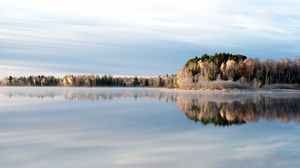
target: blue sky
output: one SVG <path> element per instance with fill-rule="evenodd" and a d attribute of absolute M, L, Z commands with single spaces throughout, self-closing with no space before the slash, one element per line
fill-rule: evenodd
<path fill-rule="evenodd" d="M 293 59 L 300 54 L 300 1 L 292 0 L 254 0 L 250 1 L 242 0 L 129 0 L 86 0 L 82 1 L 76 0 L 28 0 L 24 1 L 12 0 L 0 0 L 0 76 L 14 75 L 47 74 L 61 75 L 68 73 L 90 73 L 120 75 L 137 75 L 150 76 L 169 73 L 176 73 L 187 59 L 196 55 L 200 56 L 205 53 L 212 54 L 216 52 L 223 52 L 238 53 L 261 59 L 278 59 L 285 57 Z"/>

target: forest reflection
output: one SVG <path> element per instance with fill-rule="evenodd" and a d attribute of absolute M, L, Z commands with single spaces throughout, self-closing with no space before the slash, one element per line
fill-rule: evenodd
<path fill-rule="evenodd" d="M 228 100 L 221 101 L 205 100 L 199 98 L 189 97 L 178 97 L 176 103 L 179 109 L 185 113 L 188 118 L 195 121 L 199 121 L 205 125 L 210 123 L 219 126 L 224 126 L 245 124 L 246 122 L 250 122 L 257 121 L 261 119 L 268 120 L 278 120 L 282 122 L 286 122 L 293 121 L 299 124 L 300 120 L 300 97 L 271 97 L 267 95 L 260 94 L 258 95 L 252 95 L 240 100 L 236 100 L 232 101 Z"/>
<path fill-rule="evenodd" d="M 172 102 L 176 103 L 178 109 L 186 115 L 188 119 L 205 124 L 203 125 L 212 124 L 218 126 L 240 125 L 249 122 L 255 122 L 259 120 L 277 120 L 283 122 L 287 122 L 292 121 L 298 123 L 300 122 L 300 93 L 296 91 L 276 90 L 278 91 L 240 92 L 186 92 L 163 89 L 135 89 L 128 88 L 124 89 L 118 88 L 104 88 L 100 89 L 80 88 L 67 88 L 69 89 L 49 88 L 45 89 L 39 88 L 1 88 L 0 93 L 6 97 L 15 97 L 38 98 L 42 99 L 47 98 L 63 98 L 68 101 L 79 100 L 106 101 L 121 98 L 134 98 L 132 99 L 148 98 L 157 99 L 161 101 Z"/>

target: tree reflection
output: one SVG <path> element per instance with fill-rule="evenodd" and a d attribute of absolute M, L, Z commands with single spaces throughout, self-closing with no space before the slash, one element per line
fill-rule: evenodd
<path fill-rule="evenodd" d="M 300 100 L 299 96 L 295 97 L 279 97 L 265 96 L 261 94 L 256 95 L 252 95 L 240 100 L 236 100 L 232 101 L 230 99 L 218 100 L 218 101 L 203 99 L 195 97 L 190 97 L 178 96 L 176 103 L 178 107 L 188 118 L 197 122 L 198 121 L 205 125 L 209 124 L 213 124 L 219 126 L 225 126 L 245 124 L 246 122 L 250 122 L 257 121 L 261 119 L 268 120 L 278 120 L 282 122 L 294 121 L 299 124 L 300 120 Z"/>
<path fill-rule="evenodd" d="M 41 98 L 56 98 L 61 97 L 69 101 L 83 100 L 100 101 L 110 101 L 119 98 L 130 98 L 134 99 L 145 98 L 150 98 L 168 102 L 175 102 L 179 110 L 183 112 L 190 119 L 196 122 L 200 122 L 205 125 L 212 124 L 218 126 L 224 126 L 239 125 L 260 120 L 278 120 L 282 122 L 287 122 L 292 121 L 298 123 L 300 122 L 300 92 L 298 91 L 278 90 L 274 91 L 252 91 L 242 92 L 238 91 L 228 92 L 209 92 L 203 91 L 199 92 L 193 91 L 188 92 L 184 91 L 177 91 L 165 89 L 149 89 L 111 88 L 94 89 L 88 88 L 4 88 L 0 88 L 0 93 L 5 96 L 10 97 L 18 96 L 18 97 Z"/>

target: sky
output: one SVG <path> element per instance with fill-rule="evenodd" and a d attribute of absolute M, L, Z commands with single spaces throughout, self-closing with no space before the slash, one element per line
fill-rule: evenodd
<path fill-rule="evenodd" d="M 257 58 L 262 60 L 271 59 L 277 60 L 286 57 L 293 59 L 300 55 L 300 1 L 296 0 L 191 0 L 73 0 L 0 0 L 0 77 L 11 75 L 17 76 L 42 74 L 49 75 L 78 74 L 110 74 L 118 76 L 152 76 L 175 73 L 180 69 L 189 58 L 202 55 L 206 53 L 211 54 L 218 52 L 227 52 L 235 54 L 243 54 L 249 57 Z"/>

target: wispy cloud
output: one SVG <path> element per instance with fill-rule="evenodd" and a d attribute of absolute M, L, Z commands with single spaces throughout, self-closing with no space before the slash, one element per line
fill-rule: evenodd
<path fill-rule="evenodd" d="M 229 52 L 240 53 L 264 59 L 268 58 L 293 57 L 299 54 L 300 12 L 299 8 L 300 2 L 293 0 L 281 1 L 277 0 L 273 1 L 269 0 L 247 2 L 239 0 L 229 0 L 225 1 L 217 0 L 210 1 L 206 0 L 198 1 L 194 0 L 162 1 L 157 0 L 149 1 L 132 0 L 128 1 L 114 0 L 109 1 L 95 0 L 80 1 L 68 0 L 63 1 L 53 0 L 40 1 L 36 0 L 20 1 L 12 0 L 0 2 L 0 59 L 8 59 L 22 61 L 28 61 L 60 63 L 64 62 L 66 66 L 74 63 L 80 66 L 83 61 L 82 67 L 91 66 L 96 62 L 98 66 L 106 66 L 109 61 L 112 67 L 119 67 L 115 70 L 104 71 L 110 73 L 123 73 L 132 74 L 137 71 L 141 71 L 137 65 L 152 67 L 147 64 L 159 64 L 159 68 L 154 74 L 176 72 L 183 62 L 189 57 L 206 52 Z M 99 72 L 103 70 L 95 68 L 91 71 L 81 67 L 83 72 Z M 142 69 L 143 73 L 147 75 L 152 73 L 152 69 Z M 123 61 L 123 66 L 117 63 Z M 57 66 L 55 69 L 64 69 Z M 131 62 L 136 62 L 133 66 Z M 167 64 L 171 65 L 165 68 Z"/>

